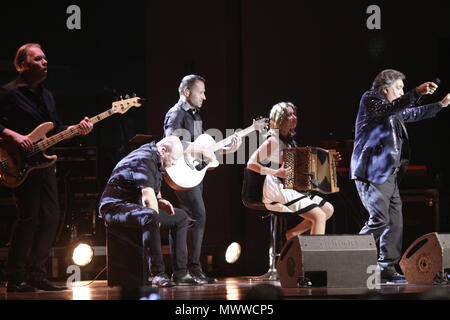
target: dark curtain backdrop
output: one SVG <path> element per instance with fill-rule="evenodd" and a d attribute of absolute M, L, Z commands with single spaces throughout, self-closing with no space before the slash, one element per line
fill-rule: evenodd
<path fill-rule="evenodd" d="M 429 103 L 441 99 L 450 88 L 448 1 L 431 0 L 419 5 L 406 1 L 319 1 L 313 3 L 309 1 L 202 0 L 193 2 L 120 1 L 63 1 L 25 2 L 0 5 L 0 27 L 2 31 L 0 54 L 0 79 L 3 84 L 13 79 L 16 74 L 11 62 L 18 47 L 25 42 L 40 42 L 49 59 L 49 77 L 46 84 L 55 94 L 62 118 L 68 123 L 78 122 L 84 115 L 92 116 L 109 108 L 115 96 L 134 92 L 148 100 L 143 107 L 98 123 L 92 135 L 72 143 L 97 146 L 101 153 L 101 186 L 105 181 L 114 165 L 124 154 L 123 146 L 136 134 L 147 134 L 161 138 L 164 113 L 178 101 L 178 84 L 185 74 L 196 73 L 206 77 L 206 100 L 202 113 L 205 129 L 216 128 L 223 132 L 227 129 L 246 128 L 256 116 L 267 116 L 271 106 L 280 101 L 291 101 L 299 107 L 299 121 L 297 138 L 301 145 L 318 145 L 332 141 L 345 152 L 345 146 L 351 146 L 355 116 L 361 94 L 368 89 L 377 73 L 386 68 L 398 69 L 406 74 L 406 90 L 437 77 L 442 79 L 441 87 L 434 96 L 423 100 Z M 267 270 L 268 220 L 261 220 L 262 214 L 247 209 L 242 205 L 240 197 L 243 164 L 222 166 L 206 175 L 205 182 L 205 199 L 208 217 L 205 238 L 205 253 L 216 256 L 230 241 L 239 241 L 243 246 L 243 255 L 237 266 L 222 266 L 223 271 L 253 274 Z M 447 146 L 450 136 L 448 128 L 450 112 L 446 110 L 435 119 L 408 125 L 412 149 L 412 163 L 428 166 L 430 175 L 422 187 L 438 187 L 441 195 L 441 230 L 449 232 L 448 201 L 450 173 L 447 167 Z M 340 176 L 341 194 L 329 197 L 337 209 L 327 231 L 334 233 L 355 233 L 365 218 L 347 174 Z M 82 15 L 82 30 L 66 29 L 66 8 L 72 4 L 80 5 Z M 366 9 L 372 3 L 381 7 L 381 30 L 368 30 Z M 165 195 L 176 203 L 171 190 L 164 188 Z"/>

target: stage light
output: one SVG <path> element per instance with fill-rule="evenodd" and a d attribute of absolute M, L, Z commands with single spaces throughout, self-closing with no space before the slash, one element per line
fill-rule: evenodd
<path fill-rule="evenodd" d="M 229 264 L 233 264 L 237 262 L 240 256 L 241 252 L 241 247 L 239 243 L 235 242 L 232 242 L 228 247 L 225 254 L 225 259 Z"/>
<path fill-rule="evenodd" d="M 65 268 L 61 271 L 65 274 L 60 277 L 63 277 L 67 274 L 75 275 L 74 270 L 80 270 L 77 272 L 81 272 L 80 277 L 75 281 L 80 281 L 98 279 L 100 274 L 102 276 L 106 263 L 106 247 L 102 244 L 101 240 L 96 239 L 93 234 L 83 234 L 73 239 L 70 244 L 66 247 L 65 260 Z M 73 267 L 75 266 L 79 267 L 79 269 L 68 269 L 69 267 Z"/>
<path fill-rule="evenodd" d="M 72 259 L 75 264 L 79 266 L 85 266 L 89 264 L 92 261 L 94 254 L 93 248 L 89 245 L 85 243 L 79 243 L 75 248 L 72 255 Z"/>

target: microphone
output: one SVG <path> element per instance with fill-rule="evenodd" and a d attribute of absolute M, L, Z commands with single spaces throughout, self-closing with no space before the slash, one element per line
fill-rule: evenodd
<path fill-rule="evenodd" d="M 439 85 L 441 81 L 440 78 L 437 77 L 432 80 L 430 81 L 436 84 L 437 85 Z M 420 96 L 415 104 L 417 106 L 420 104 L 418 103 L 422 103 L 424 102 L 420 100 L 423 100 L 424 96 L 423 94 L 422 96 Z"/>
<path fill-rule="evenodd" d="M 435 78 L 430 82 L 436 83 L 434 84 L 439 85 L 441 81 L 437 76 L 436 78 Z"/>

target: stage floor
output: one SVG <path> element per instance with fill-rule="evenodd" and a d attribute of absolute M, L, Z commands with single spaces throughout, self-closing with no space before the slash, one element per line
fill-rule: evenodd
<path fill-rule="evenodd" d="M 200 286 L 180 286 L 159 289 L 155 288 L 148 291 L 158 294 L 154 297 L 160 300 L 222 300 L 235 301 L 244 300 L 252 287 L 259 284 L 270 284 L 280 289 L 285 300 L 369 300 L 373 299 L 382 300 L 403 299 L 401 300 L 450 299 L 450 285 L 382 285 L 380 289 L 369 290 L 365 288 L 331 288 L 321 287 L 299 288 L 281 288 L 279 281 L 258 281 L 252 280 L 248 277 L 221 278 L 217 283 Z M 55 292 L 40 291 L 33 293 L 7 293 L 5 289 L 1 287 L 0 300 L 120 300 L 124 297 L 120 287 L 108 287 L 106 280 L 77 282 L 73 287 L 65 291 Z"/>

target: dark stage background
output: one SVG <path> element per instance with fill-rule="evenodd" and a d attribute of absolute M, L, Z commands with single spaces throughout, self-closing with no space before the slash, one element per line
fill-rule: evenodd
<path fill-rule="evenodd" d="M 344 153 L 344 170 L 353 134 L 354 121 L 361 94 L 370 87 L 373 79 L 383 68 L 394 68 L 406 73 L 406 90 L 438 76 L 443 82 L 434 97 L 425 97 L 424 102 L 433 102 L 441 99 L 450 89 L 450 30 L 448 26 L 448 1 L 430 0 L 419 5 L 406 1 L 315 1 L 283 1 L 227 0 L 185 2 L 135 1 L 75 1 L 21 2 L 17 4 L 0 4 L 0 27 L 2 31 L 0 53 L 0 83 L 7 83 L 17 75 L 11 62 L 18 47 L 27 42 L 40 42 L 49 60 L 49 76 L 46 84 L 55 94 L 60 114 L 66 123 L 76 123 L 85 115 L 92 116 L 109 108 L 116 94 L 134 93 L 147 99 L 144 106 L 100 122 L 89 136 L 65 143 L 65 147 L 91 146 L 97 148 L 98 170 L 97 174 L 98 192 L 102 191 L 106 180 L 115 164 L 126 152 L 127 142 L 137 134 L 146 134 L 161 138 L 164 113 L 178 100 L 177 87 L 184 74 L 197 73 L 207 78 L 207 99 L 202 110 L 205 129 L 246 128 L 256 116 L 267 116 L 271 106 L 280 101 L 291 101 L 299 107 L 298 141 L 303 145 L 323 145 L 330 142 Z M 239 241 L 243 246 L 242 257 L 236 265 L 228 266 L 218 261 L 211 271 L 220 274 L 257 274 L 267 270 L 269 230 L 268 219 L 260 220 L 263 214 L 246 209 L 241 203 L 242 165 L 225 165 L 206 175 L 204 196 L 208 214 L 204 245 L 206 254 L 216 254 L 232 241 Z M 439 224 L 440 231 L 450 231 L 448 214 L 450 181 L 447 156 L 450 112 L 446 109 L 434 119 L 408 125 L 412 150 L 411 164 L 428 166 L 428 174 L 424 176 L 411 175 L 405 179 L 402 189 L 438 189 L 440 197 Z M 340 177 L 341 194 L 328 197 L 337 210 L 326 228 L 329 233 L 357 233 L 366 217 L 345 170 Z M 367 7 L 375 3 L 381 7 L 381 30 L 370 30 L 366 27 Z M 81 8 L 81 30 L 68 30 L 66 8 L 74 3 Z M 405 208 L 405 220 L 411 210 L 420 219 L 428 220 L 434 218 L 434 209 L 419 203 Z M 8 241 L 9 221 L 5 213 L 0 231 L 3 244 Z M 172 193 L 166 188 L 166 197 L 176 202 Z"/>

